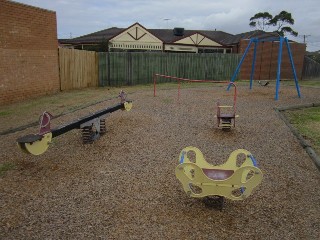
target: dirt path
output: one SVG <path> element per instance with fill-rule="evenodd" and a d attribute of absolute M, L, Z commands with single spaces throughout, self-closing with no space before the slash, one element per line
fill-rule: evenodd
<path fill-rule="evenodd" d="M 31 128 L 1 137 L 0 162 L 14 162 L 17 167 L 0 178 L 0 239 L 221 239 L 318 239 L 320 235 L 320 209 L 319 172 L 293 135 L 273 110 L 273 107 L 320 101 L 319 89 L 302 88 L 303 99 L 297 99 L 294 87 L 282 87 L 279 101 L 274 101 L 274 86 L 256 88 L 251 92 L 245 87 L 239 87 L 237 114 L 241 115 L 237 120 L 237 127 L 230 132 L 224 132 L 216 128 L 214 116 L 216 100 L 220 98 L 222 102 L 230 100 L 223 88 L 200 87 L 182 90 L 179 105 L 176 101 L 177 90 L 158 90 L 158 96 L 154 98 L 152 89 L 135 92 L 129 96 L 134 100 L 134 106 L 131 112 L 118 111 L 107 117 L 108 133 L 91 145 L 82 145 L 80 130 L 74 130 L 54 139 L 53 143 L 43 155 L 37 156 L 27 155 L 19 151 L 15 143 L 15 139 L 25 134 L 36 132 L 38 128 Z M 198 147 L 212 164 L 224 163 L 232 151 L 239 148 L 247 149 L 255 156 L 264 175 L 263 182 L 251 196 L 243 201 L 227 201 L 223 211 L 206 208 L 202 201 L 188 197 L 176 179 L 174 172 L 180 151 L 187 146 Z M 52 124 L 56 126 L 87 114 L 115 104 L 117 100 L 110 100 L 55 119 Z M 9 120 L 14 126 L 15 118 Z"/>

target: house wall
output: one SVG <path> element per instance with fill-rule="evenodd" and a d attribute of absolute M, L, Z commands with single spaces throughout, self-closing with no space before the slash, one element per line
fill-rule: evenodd
<path fill-rule="evenodd" d="M 115 36 L 109 40 L 109 51 L 110 49 L 133 50 L 141 50 L 162 51 L 163 46 L 163 42 L 159 39 L 150 33 L 143 27 L 140 24 L 136 23 L 118 35 Z"/>
<path fill-rule="evenodd" d="M 255 67 L 254 76 L 254 80 L 275 80 L 277 73 L 278 56 L 279 46 L 279 42 L 259 42 L 257 47 Z M 301 79 L 304 59 L 304 57 L 306 50 L 306 45 L 299 43 L 290 43 L 290 47 L 297 75 L 298 80 Z M 287 44 L 283 43 L 282 59 L 281 66 L 281 79 L 294 79 L 292 70 L 287 49 L 286 45 Z M 250 76 L 252 67 L 252 63 L 254 52 L 254 44 L 252 44 L 248 53 L 244 60 L 240 70 L 240 79 L 250 79 Z M 249 43 L 249 40 L 241 40 L 239 47 L 239 53 L 243 54 Z"/>
<path fill-rule="evenodd" d="M 200 34 L 197 33 L 179 40 L 174 42 L 174 43 L 181 44 L 191 45 L 204 46 L 209 46 L 213 47 L 222 46 L 222 45 L 208 38 L 207 38 Z"/>
<path fill-rule="evenodd" d="M 10 1 L 0 0 L 0 72 L 0 105 L 11 103 L 47 94 L 56 92 L 60 90 L 58 59 L 58 48 L 57 33 L 56 14 L 55 12 Z"/>

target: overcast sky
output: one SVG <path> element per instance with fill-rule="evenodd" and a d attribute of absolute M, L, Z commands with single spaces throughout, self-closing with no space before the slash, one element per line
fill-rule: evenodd
<path fill-rule="evenodd" d="M 273 16 L 284 10 L 291 13 L 295 23 L 292 28 L 300 34 L 297 38 L 287 37 L 298 42 L 303 42 L 305 37 L 307 45 L 307 50 L 311 51 L 320 50 L 320 0 L 15 0 L 18 2 L 55 11 L 57 15 L 58 38 L 65 38 L 76 37 L 112 27 L 126 28 L 136 22 L 138 22 L 147 28 L 167 28 L 182 27 L 189 30 L 219 30 L 234 34 L 250 31 L 255 29 L 249 27 L 249 19 L 258 12 L 268 12 Z M 269 28 L 269 32 L 275 29 Z"/>

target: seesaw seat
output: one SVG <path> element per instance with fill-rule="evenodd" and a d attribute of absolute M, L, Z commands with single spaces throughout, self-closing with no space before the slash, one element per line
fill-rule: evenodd
<path fill-rule="evenodd" d="M 244 149 L 239 149 L 232 152 L 226 162 L 221 165 L 214 166 L 205 161 L 204 156 L 198 148 L 194 147 L 186 147 L 181 152 L 179 158 L 180 163 L 175 169 L 176 176 L 181 183 L 185 192 L 192 197 L 200 198 L 210 196 L 219 196 L 228 198 L 232 200 L 241 200 L 246 198 L 251 194 L 253 189 L 261 183 L 263 174 L 257 166 L 256 161 L 250 152 Z M 245 159 L 241 166 L 237 166 L 237 159 L 240 154 L 245 154 Z M 189 159 L 188 154 L 190 152 L 194 152 L 195 156 L 195 161 L 193 162 Z"/>
<path fill-rule="evenodd" d="M 51 144 L 52 137 L 52 133 L 50 132 L 47 133 L 43 135 L 33 134 L 31 134 L 21 138 L 17 139 L 17 143 L 20 148 L 24 151 L 28 153 L 30 153 L 34 155 L 39 155 L 45 152 L 49 146 L 50 142 Z"/>

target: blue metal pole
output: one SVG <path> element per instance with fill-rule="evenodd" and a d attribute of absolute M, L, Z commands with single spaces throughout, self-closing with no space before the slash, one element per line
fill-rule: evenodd
<path fill-rule="evenodd" d="M 296 89 L 297 89 L 298 97 L 301 98 L 300 89 L 298 82 L 295 68 L 292 55 L 291 52 L 290 46 L 287 38 L 285 38 L 285 40 L 287 48 L 288 53 L 290 60 L 291 65 L 294 77 Z"/>
<path fill-rule="evenodd" d="M 250 78 L 250 89 L 252 89 L 253 83 L 253 79 L 255 67 L 256 53 L 258 41 L 254 41 L 255 45 L 254 46 L 254 52 L 252 64 L 252 68 Z"/>
<path fill-rule="evenodd" d="M 250 39 L 250 41 L 240 61 L 232 77 L 230 82 L 234 82 L 237 75 L 244 60 L 245 56 L 246 56 L 249 49 L 253 41 L 253 39 Z M 231 84 L 229 84 L 227 88 L 227 90 L 228 92 L 231 86 Z"/>
<path fill-rule="evenodd" d="M 277 74 L 276 85 L 276 89 L 275 100 L 278 100 L 279 98 L 280 79 L 281 64 L 282 56 L 283 37 L 280 37 L 279 46 L 278 57 Z"/>

